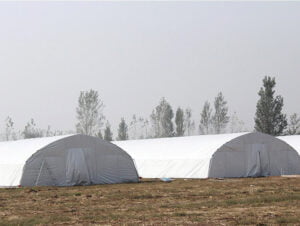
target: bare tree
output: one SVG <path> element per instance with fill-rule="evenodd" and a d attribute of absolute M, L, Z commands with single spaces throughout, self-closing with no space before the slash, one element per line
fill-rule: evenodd
<path fill-rule="evenodd" d="M 121 118 L 121 121 L 119 125 L 118 131 L 118 135 L 117 140 L 128 140 L 128 127 L 126 123 L 124 118 Z"/>
<path fill-rule="evenodd" d="M 142 130 L 143 130 L 144 138 L 149 138 L 149 133 L 148 135 L 149 127 L 149 120 L 147 119 L 143 119 Z"/>
<path fill-rule="evenodd" d="M 155 109 L 154 109 L 151 114 L 150 116 L 151 128 L 152 131 L 150 132 L 152 133 L 151 137 L 160 137 L 161 132 L 159 131 L 161 131 L 159 119 L 159 115 L 157 113 Z"/>
<path fill-rule="evenodd" d="M 181 137 L 179 136 L 184 136 L 185 129 L 184 126 L 184 112 L 179 106 L 176 111 L 175 121 L 176 127 L 176 136 Z"/>
<path fill-rule="evenodd" d="M 234 112 L 234 113 L 230 118 L 230 132 L 233 133 L 244 132 L 248 130 L 245 128 L 245 124 L 242 120 L 241 121 L 238 117 L 236 112 Z"/>
<path fill-rule="evenodd" d="M 211 132 L 212 126 L 212 110 L 208 101 L 206 101 L 203 107 L 203 109 L 201 113 L 201 116 L 199 128 L 200 134 L 209 134 Z"/>
<path fill-rule="evenodd" d="M 300 134 L 300 117 L 295 113 L 291 115 L 290 118 L 288 126 L 287 134 L 290 135 Z"/>
<path fill-rule="evenodd" d="M 131 139 L 136 139 L 138 138 L 137 134 L 138 120 L 136 115 L 134 114 L 132 117 L 132 121 L 130 123 L 130 127 L 131 137 L 130 135 Z"/>
<path fill-rule="evenodd" d="M 90 91 L 81 91 L 80 94 L 78 101 L 78 106 L 76 109 L 78 122 L 76 125 L 77 132 L 83 134 L 94 136 L 98 136 L 97 135 L 103 126 L 103 121 L 105 118 L 103 114 L 103 110 L 104 106 L 103 102 L 101 101 L 99 97 L 98 92 L 91 89 Z"/>
<path fill-rule="evenodd" d="M 14 130 L 14 122 L 13 122 L 11 117 L 8 116 L 5 121 L 6 126 L 5 131 L 5 138 L 7 141 L 11 140 L 15 140 L 17 139 L 16 134 Z"/>
<path fill-rule="evenodd" d="M 189 108 L 188 107 L 185 111 L 185 124 L 184 122 L 185 128 L 185 134 L 188 136 L 193 135 L 195 128 L 195 123 L 192 119 L 192 110 Z"/>
<path fill-rule="evenodd" d="M 26 125 L 23 132 L 24 139 L 33 138 L 43 137 L 43 131 L 41 129 L 37 128 L 35 123 L 34 120 L 35 119 L 31 119 Z"/>
<path fill-rule="evenodd" d="M 104 132 L 104 140 L 108 141 L 112 141 L 113 139 L 113 135 L 111 129 L 111 128 L 110 124 L 107 120 L 106 125 Z"/>
<path fill-rule="evenodd" d="M 225 128 L 226 128 L 228 121 L 229 123 L 228 111 L 227 102 L 226 102 L 222 93 L 223 92 L 219 92 L 214 102 L 215 112 L 212 118 L 213 122 L 214 129 L 216 134 L 222 133 Z"/>
<path fill-rule="evenodd" d="M 174 127 L 172 119 L 173 119 L 174 115 L 171 105 L 167 102 L 165 98 L 162 98 L 159 104 L 153 111 L 150 117 L 151 119 L 152 126 L 154 133 L 154 137 L 170 137 L 174 136 Z"/>
<path fill-rule="evenodd" d="M 54 134 L 51 130 L 51 128 L 48 124 L 48 126 L 45 133 L 45 137 L 50 137 L 54 135 Z"/>

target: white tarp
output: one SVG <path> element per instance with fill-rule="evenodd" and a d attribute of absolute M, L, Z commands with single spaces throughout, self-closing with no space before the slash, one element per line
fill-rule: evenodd
<path fill-rule="evenodd" d="M 297 151 L 300 156 L 300 135 L 291 135 L 289 136 L 282 136 L 276 137 L 284 141 Z"/>
<path fill-rule="evenodd" d="M 83 135 L 69 135 L 53 137 L 29 139 L 5 142 L 0 142 L 0 186 L 16 186 L 21 185 L 25 186 L 44 185 L 66 186 L 110 183 L 137 182 L 138 178 L 137 172 L 132 158 L 125 152 L 118 147 L 110 143 L 97 138 Z"/>
<path fill-rule="evenodd" d="M 184 137 L 139 140 L 119 141 L 113 142 L 118 146 L 130 154 L 135 161 L 140 176 L 146 178 L 161 178 L 165 177 L 176 178 L 197 178 L 220 177 L 248 177 L 265 176 L 287 174 L 300 174 L 300 160 L 298 154 L 288 145 L 280 140 L 268 135 L 260 133 L 238 133 L 234 134 L 208 135 Z"/>

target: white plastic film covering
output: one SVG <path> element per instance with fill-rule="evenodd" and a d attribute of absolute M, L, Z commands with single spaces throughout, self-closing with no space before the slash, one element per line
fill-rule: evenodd
<path fill-rule="evenodd" d="M 83 135 L 69 135 L 56 137 L 32 139 L 7 142 L 0 142 L 0 186 L 44 186 L 42 185 L 57 186 L 85 185 L 92 184 L 118 183 L 129 182 L 138 182 L 138 175 L 133 160 L 128 154 L 118 147 L 110 143 L 97 138 Z"/>
<path fill-rule="evenodd" d="M 296 150 L 300 156 L 300 135 L 291 135 L 289 136 L 279 136 L 278 138 L 284 141 Z"/>
<path fill-rule="evenodd" d="M 234 134 L 209 135 L 197 136 L 152 139 L 138 140 L 120 141 L 112 142 L 130 154 L 135 161 L 140 176 L 146 178 L 160 178 L 164 177 L 181 178 L 207 178 L 208 176 L 211 157 L 222 145 L 237 137 L 247 134 L 248 133 L 238 133 Z"/>
<path fill-rule="evenodd" d="M 66 136 L 61 136 L 42 138 L 29 139 L 13 141 L 4 142 L 0 142 L 0 186 L 16 186 L 20 185 L 20 181 L 22 176 L 24 166 L 26 161 L 38 150 L 46 146 L 51 143 L 69 136 L 71 135 L 64 135 Z"/>
<path fill-rule="evenodd" d="M 220 177 L 245 177 L 272 176 L 284 174 L 300 174 L 300 159 L 296 151 L 284 142 L 278 139 L 268 135 L 260 133 L 239 133 L 235 134 L 207 135 L 186 137 L 166 138 L 140 140 L 118 141 L 114 143 L 129 153 L 135 161 L 140 176 L 146 178 L 161 178 L 165 177 L 176 178 L 197 178 Z"/>

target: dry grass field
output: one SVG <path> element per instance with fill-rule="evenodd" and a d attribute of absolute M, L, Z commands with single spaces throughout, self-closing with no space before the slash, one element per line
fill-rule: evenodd
<path fill-rule="evenodd" d="M 0 188 L 0 225 L 47 225 L 51 224 L 58 225 L 90 225 L 94 224 L 103 225 L 193 225 L 270 225 L 300 225 L 300 178 L 269 177 L 271 178 L 254 178 L 218 180 L 214 179 L 198 180 L 176 180 L 170 183 L 166 183 L 158 181 L 143 181 L 137 184 L 104 185 L 80 187 L 47 187 L 25 188 Z"/>

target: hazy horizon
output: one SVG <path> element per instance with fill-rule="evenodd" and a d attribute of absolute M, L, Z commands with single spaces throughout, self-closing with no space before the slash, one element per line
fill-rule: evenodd
<path fill-rule="evenodd" d="M 14 2 L 0 2 L 0 57 L 1 95 L 0 134 L 4 129 L 6 116 L 12 117 L 17 130 L 22 130 L 27 122 L 33 117 L 38 127 L 46 129 L 49 124 L 54 130 L 75 130 L 77 101 L 80 91 L 92 89 L 97 90 L 105 105 L 104 114 L 110 122 L 115 132 L 122 116 L 129 122 L 133 114 L 145 117 L 149 116 L 162 97 L 167 99 L 175 111 L 178 106 L 191 108 L 198 127 L 200 113 L 206 99 L 212 103 L 218 92 L 222 91 L 228 103 L 230 116 L 234 111 L 246 124 L 247 128 L 253 129 L 258 92 L 265 75 L 276 77 L 276 94 L 284 97 L 284 112 L 288 114 L 296 113 L 300 114 L 299 96 L 300 70 L 299 64 L 300 60 L 300 3 L 295 2 L 109 2 Z"/>

